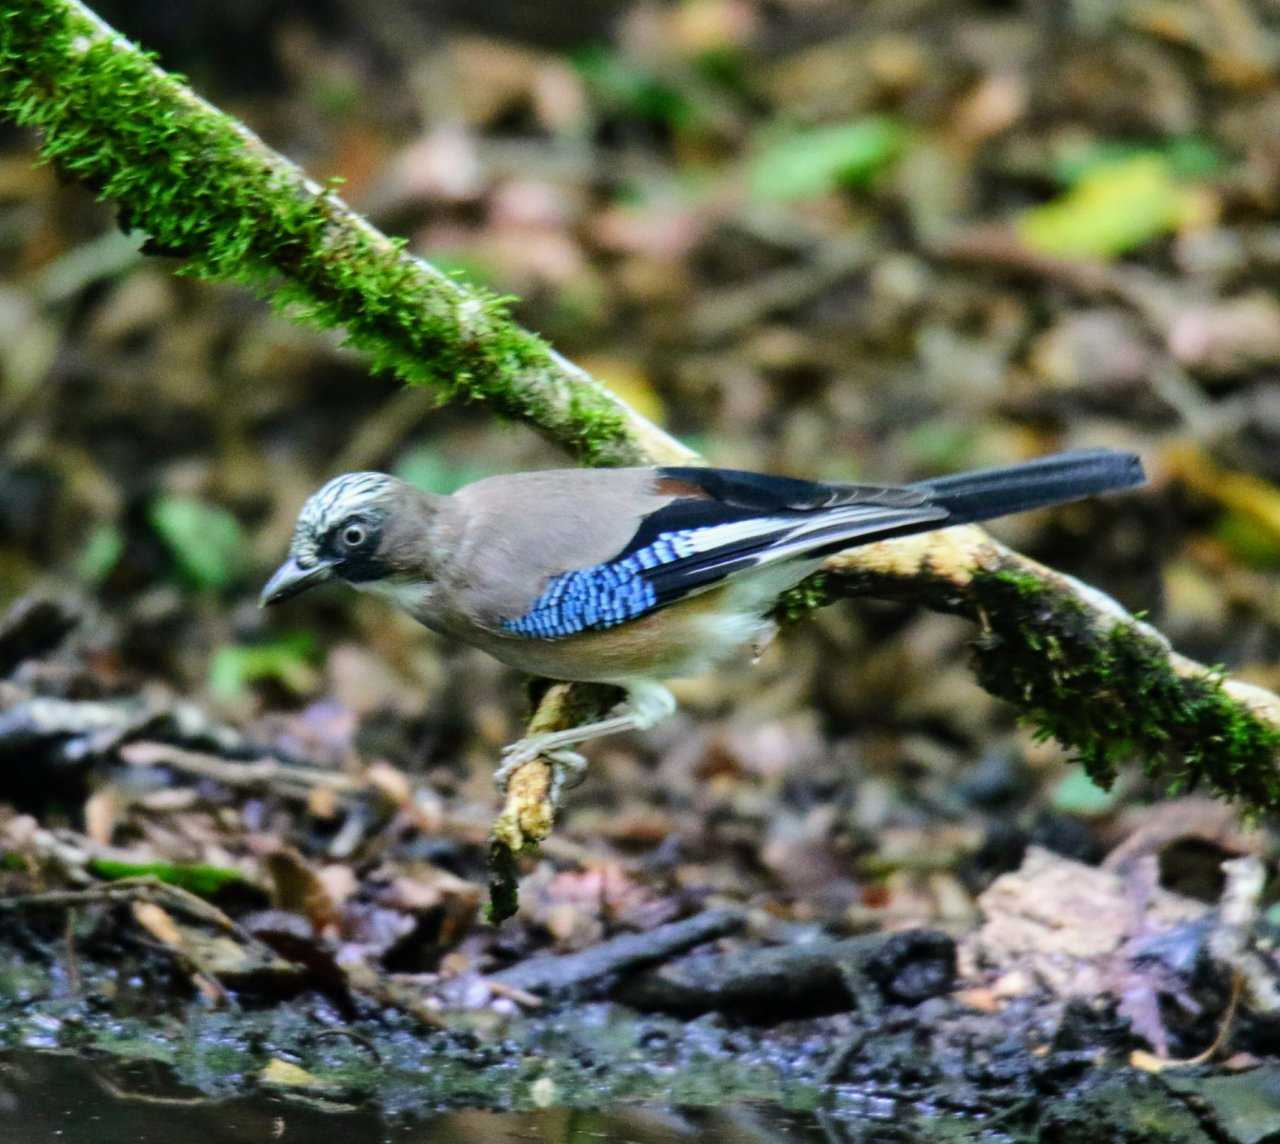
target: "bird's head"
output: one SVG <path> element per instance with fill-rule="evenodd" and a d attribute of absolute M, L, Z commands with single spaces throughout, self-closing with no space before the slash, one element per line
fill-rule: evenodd
<path fill-rule="evenodd" d="M 264 607 L 287 599 L 335 577 L 359 588 L 380 588 L 404 576 L 425 575 L 420 554 L 427 542 L 438 499 L 392 476 L 374 472 L 354 472 L 334 477 L 307 500 L 298 516 L 287 560 L 278 568 L 262 590 L 259 603 Z"/>

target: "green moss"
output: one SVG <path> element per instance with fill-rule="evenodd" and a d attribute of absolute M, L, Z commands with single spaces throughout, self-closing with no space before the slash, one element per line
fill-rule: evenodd
<path fill-rule="evenodd" d="M 149 235 L 146 250 L 183 259 L 183 271 L 205 279 L 237 282 L 250 287 L 299 320 L 320 328 L 344 328 L 347 342 L 368 354 L 374 367 L 411 384 L 430 385 L 448 395 L 484 401 L 502 414 L 531 423 L 590 463 L 633 463 L 641 459 L 619 408 L 601 388 L 565 376 L 546 343 L 509 320 L 508 299 L 465 287 L 406 254 L 403 242 L 387 239 L 353 217 L 331 188 L 318 188 L 245 134 L 234 120 L 194 98 L 179 79 L 158 69 L 151 56 L 105 31 L 75 0 L 0 0 L 0 114 L 38 131 L 43 158 L 118 206 L 121 227 Z"/>
<path fill-rule="evenodd" d="M 790 624 L 805 618 L 815 610 L 825 606 L 832 602 L 829 580 L 825 573 L 817 573 L 781 595 L 773 614 L 779 623 Z"/>
<path fill-rule="evenodd" d="M 1166 646 L 1131 623 L 1120 622 L 1099 631 L 1080 602 L 1051 592 L 1032 574 L 1005 571 L 981 574 L 973 586 L 988 623 L 975 648 L 976 672 L 987 690 L 1018 705 L 1042 737 L 1053 737 L 1074 750 L 1096 784 L 1108 788 L 1121 764 L 1140 760 L 1151 774 L 1161 774 L 1175 793 L 1202 786 L 1219 795 L 1239 799 L 1256 810 L 1280 809 L 1280 732 L 1224 692 L 1220 672 L 1185 678 L 1173 671 Z"/>
<path fill-rule="evenodd" d="M 163 862 L 134 863 L 95 857 L 86 865 L 89 872 L 107 881 L 138 877 L 152 877 L 203 897 L 213 897 L 228 886 L 245 883 L 245 877 L 237 870 L 197 863 L 179 864 Z"/>
<path fill-rule="evenodd" d="M 517 855 L 503 842 L 494 840 L 490 846 L 488 866 L 490 899 L 485 911 L 485 919 L 488 924 L 499 925 L 517 912 L 519 904 L 518 892 L 519 866 Z"/>
<path fill-rule="evenodd" d="M 875 595 L 928 601 L 931 607 L 976 618 L 984 625 L 973 649 L 978 679 L 989 692 L 1014 704 L 1041 738 L 1053 738 L 1072 749 L 1096 785 L 1108 789 L 1121 765 L 1140 761 L 1150 774 L 1162 776 L 1172 793 L 1199 787 L 1238 800 L 1254 811 L 1280 809 L 1280 731 L 1224 691 L 1221 671 L 1188 678 L 1173 671 L 1167 646 L 1135 624 L 1121 621 L 1100 630 L 1094 612 L 1072 596 L 1054 591 L 1034 573 L 1010 569 L 977 574 L 970 590 L 959 596 L 951 583 L 914 577 L 909 583 L 867 582 L 861 587 Z M 782 596 L 774 615 L 783 623 L 799 619 L 843 593 L 829 575 L 818 574 Z"/>

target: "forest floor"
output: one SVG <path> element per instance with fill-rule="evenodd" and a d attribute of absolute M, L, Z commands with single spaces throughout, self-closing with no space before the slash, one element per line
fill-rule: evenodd
<path fill-rule="evenodd" d="M 444 1109 L 528 1110 L 511 1130 L 565 1139 L 1176 1140 L 1251 1144 L 1280 1139 L 1275 828 L 1131 768 L 1105 791 L 972 681 L 965 623 L 893 602 L 838 606 L 785 632 L 755 669 L 680 685 L 681 714 L 664 728 L 599 743 L 548 844 L 523 862 L 519 912 L 498 927 L 485 920 L 492 767 L 530 710 L 525 683 L 481 655 L 438 640 L 374 600 L 325 591 L 267 615 L 253 605 L 307 493 L 337 471 L 380 467 L 443 492 L 484 474 L 564 463 L 548 444 L 472 408 L 368 377 L 359 357 L 233 289 L 192 283 L 116 228 L 110 209 L 33 163 L 33 140 L 9 130 L 0 145 L 0 1102 L 54 1120 L 60 1092 L 147 1112 L 211 1140 L 258 1140 L 279 1115 L 310 1141 L 411 1125 Z M 1183 652 L 1275 689 L 1280 680 L 1280 267 L 1277 21 L 1266 5 L 891 3 L 851 6 L 826 1 L 568 4 L 531 29 L 520 5 L 342 1 L 212 6 L 176 26 L 151 6 L 115 0 L 99 9 L 317 177 L 341 175 L 351 204 L 437 262 L 519 299 L 517 316 L 717 464 L 821 478 L 900 481 L 1087 444 L 1137 449 L 1153 477 L 1148 491 L 1000 523 L 1001 538 L 1147 614 Z M 445 1137 L 497 1139 L 494 1121 L 457 1114 Z"/>

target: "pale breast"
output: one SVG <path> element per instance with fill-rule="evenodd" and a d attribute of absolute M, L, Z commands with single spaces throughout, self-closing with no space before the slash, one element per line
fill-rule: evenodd
<path fill-rule="evenodd" d="M 637 678 L 656 679 L 695 676 L 740 656 L 751 657 L 755 647 L 767 641 L 773 630 L 773 623 L 756 613 L 726 609 L 722 588 L 684 600 L 638 619 L 603 631 L 592 631 L 556 640 L 537 640 L 476 631 L 459 634 L 504 662 L 525 671 L 558 679 L 621 683 Z"/>

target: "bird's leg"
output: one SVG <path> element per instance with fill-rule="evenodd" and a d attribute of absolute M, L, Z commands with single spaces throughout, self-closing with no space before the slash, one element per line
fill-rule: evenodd
<path fill-rule="evenodd" d="M 675 697 L 664 687 L 649 680 L 626 684 L 628 697 L 616 713 L 603 719 L 563 730 L 525 737 L 503 749 L 503 761 L 494 776 L 498 789 L 504 790 L 509 779 L 517 768 L 540 756 L 548 759 L 553 769 L 551 798 L 554 804 L 563 790 L 580 782 L 586 767 L 585 758 L 569 748 L 596 738 L 627 731 L 646 730 L 672 715 L 676 708 Z"/>

